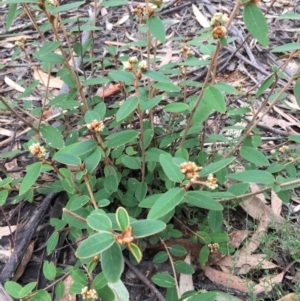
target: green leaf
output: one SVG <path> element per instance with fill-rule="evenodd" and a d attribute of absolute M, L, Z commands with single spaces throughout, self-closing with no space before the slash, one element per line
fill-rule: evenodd
<path fill-rule="evenodd" d="M 33 296 L 30 298 L 25 301 L 51 301 L 52 298 L 51 297 L 48 292 L 42 289 L 42 290 L 35 291 Z"/>
<path fill-rule="evenodd" d="M 146 70 L 148 71 L 143 72 L 143 75 L 155 81 L 162 82 L 170 82 L 170 81 L 169 77 L 168 77 L 162 73 L 158 71 L 150 70 Z"/>
<path fill-rule="evenodd" d="M 162 231 L 166 228 L 166 224 L 164 222 L 157 220 L 151 220 L 147 219 L 149 220 L 140 220 L 133 222 L 130 224 L 132 227 L 132 236 L 136 237 L 134 238 L 139 238 L 153 235 Z"/>
<path fill-rule="evenodd" d="M 173 277 L 167 274 L 161 273 L 157 273 L 151 277 L 151 280 L 157 285 L 161 287 L 168 288 L 175 286 L 175 281 Z"/>
<path fill-rule="evenodd" d="M 91 152 L 97 147 L 97 142 L 94 140 L 85 140 L 71 145 L 59 151 L 60 152 L 68 153 L 72 154 L 76 156 L 81 156 Z"/>
<path fill-rule="evenodd" d="M 131 253 L 137 262 L 140 263 L 140 262 L 142 258 L 142 253 L 139 247 L 137 247 L 139 246 L 133 243 L 130 243 L 128 246 L 129 249 Z"/>
<path fill-rule="evenodd" d="M 103 272 L 100 273 L 95 277 L 93 282 L 93 286 L 96 290 L 100 290 L 102 288 L 106 285 L 108 281 L 105 277 Z"/>
<path fill-rule="evenodd" d="M 63 281 L 61 281 L 57 283 L 55 287 L 55 294 L 56 298 L 61 299 L 64 297 L 65 291 L 65 286 Z"/>
<path fill-rule="evenodd" d="M 219 233 L 218 232 L 210 234 L 211 241 L 215 243 L 228 242 L 229 242 L 229 237 L 227 233 Z"/>
<path fill-rule="evenodd" d="M 180 87 L 171 83 L 161 82 L 157 83 L 156 82 L 153 86 L 157 89 L 162 91 L 171 92 L 180 92 Z"/>
<path fill-rule="evenodd" d="M 96 168 L 99 164 L 100 161 L 102 157 L 102 151 L 100 147 L 101 146 L 97 146 L 95 150 L 88 155 L 84 160 L 86 170 L 90 173 L 92 173 Z"/>
<path fill-rule="evenodd" d="M 179 257 L 181 257 L 187 254 L 187 249 L 182 246 L 177 244 L 173 244 L 169 249 L 170 253 L 174 256 Z"/>
<path fill-rule="evenodd" d="M 51 126 L 42 125 L 40 131 L 42 137 L 45 141 L 48 146 L 59 149 L 63 147 L 64 145 L 64 143 L 63 138 L 60 132 L 55 127 Z"/>
<path fill-rule="evenodd" d="M 150 210 L 148 214 L 147 219 L 157 219 L 163 216 L 174 209 L 182 200 L 185 194 L 185 190 L 181 188 L 173 188 L 171 189 L 165 193 L 158 199 Z"/>
<path fill-rule="evenodd" d="M 15 13 L 16 13 L 17 5 L 18 4 L 14 3 L 9 6 L 9 10 L 7 15 L 6 18 L 6 24 L 5 29 L 8 30 L 9 30 L 10 27 L 14 19 Z"/>
<path fill-rule="evenodd" d="M 8 196 L 8 191 L 6 190 L 0 190 L 0 206 L 3 206 Z"/>
<path fill-rule="evenodd" d="M 201 249 L 200 253 L 199 254 L 199 262 L 202 267 L 204 267 L 206 263 L 208 260 L 209 255 L 210 251 L 207 245 L 204 245 Z"/>
<path fill-rule="evenodd" d="M 102 300 L 109 301 L 114 301 L 116 300 L 115 297 L 114 291 L 107 285 L 102 288 L 102 289 L 97 291 L 98 295 L 98 297 L 102 299 Z"/>
<path fill-rule="evenodd" d="M 132 72 L 123 71 L 119 70 L 109 71 L 108 75 L 112 80 L 117 81 L 123 82 L 126 83 L 131 84 L 133 83 L 135 79 L 133 74 L 132 73 Z"/>
<path fill-rule="evenodd" d="M 203 98 L 207 101 L 212 108 L 221 113 L 225 113 L 226 111 L 226 105 L 225 100 L 220 90 L 217 88 L 213 86 L 208 86 L 210 87 L 206 87 L 204 90 Z"/>
<path fill-rule="evenodd" d="M 222 301 L 218 299 L 219 293 L 220 292 L 208 292 L 206 293 L 202 293 L 198 295 L 194 296 L 193 296 L 187 300 L 190 301 L 220 301 Z M 231 298 L 227 300 L 228 301 L 237 301 L 231 299 L 232 296 L 230 294 L 230 296 L 228 295 Z"/>
<path fill-rule="evenodd" d="M 263 153 L 256 149 L 255 149 L 252 147 L 243 146 L 240 151 L 240 155 L 245 159 L 254 164 L 257 166 L 267 166 L 269 165 L 269 161 L 268 160 Z"/>
<path fill-rule="evenodd" d="M 271 52 L 281 52 L 292 51 L 300 49 L 300 43 L 289 43 L 282 45 L 274 48 Z"/>
<path fill-rule="evenodd" d="M 13 281 L 7 281 L 6 283 L 5 281 L 4 287 L 7 292 L 8 293 L 14 298 L 18 298 L 19 300 L 19 293 L 21 292 L 22 288 L 23 287 L 19 284 Z"/>
<path fill-rule="evenodd" d="M 85 114 L 84 118 L 86 123 L 88 124 L 93 122 L 94 120 L 99 121 L 100 121 L 100 117 L 97 111 L 92 110 L 88 110 Z"/>
<path fill-rule="evenodd" d="M 256 94 L 256 97 L 258 97 L 264 93 L 272 84 L 274 82 L 275 76 L 273 75 L 271 76 L 265 80 L 264 81 L 259 88 Z"/>
<path fill-rule="evenodd" d="M 204 193 L 200 191 L 189 191 L 186 195 L 184 199 L 184 201 L 190 205 L 205 209 L 214 210 L 218 211 L 223 210 L 223 206 L 220 203 L 209 197 Z"/>
<path fill-rule="evenodd" d="M 80 269 L 76 269 L 71 272 L 71 276 L 74 282 L 76 282 L 83 285 L 84 286 L 88 283 L 88 279 L 86 274 L 81 270 Z"/>
<path fill-rule="evenodd" d="M 125 208 L 119 206 L 116 212 L 116 218 L 118 225 L 120 229 L 120 230 L 125 231 L 129 225 L 129 216 Z"/>
<path fill-rule="evenodd" d="M 127 167 L 131 169 L 135 169 L 136 170 L 141 168 L 141 162 L 140 158 L 128 156 L 127 155 L 123 155 L 125 156 L 122 156 L 121 160 L 123 164 Z"/>
<path fill-rule="evenodd" d="M 118 189 L 118 177 L 117 179 L 116 175 L 111 174 L 111 175 L 106 176 L 104 180 L 104 187 L 106 191 L 110 193 L 112 192 L 116 192 Z"/>
<path fill-rule="evenodd" d="M 53 161 L 54 160 L 63 164 L 75 166 L 79 166 L 81 163 L 81 159 L 78 157 L 72 154 L 66 154 L 57 152 L 53 157 Z"/>
<path fill-rule="evenodd" d="M 96 78 L 91 78 L 87 80 L 86 80 L 81 84 L 84 86 L 98 85 L 102 85 L 108 83 L 109 81 L 109 79 L 107 78 L 100 77 Z M 82 27 L 81 30 L 83 30 Z"/>
<path fill-rule="evenodd" d="M 23 287 L 19 294 L 19 298 L 23 298 L 25 297 L 30 293 L 31 293 L 35 286 L 36 286 L 37 282 L 33 282 L 29 283 Z"/>
<path fill-rule="evenodd" d="M 290 141 L 294 141 L 295 142 L 300 143 L 300 135 L 292 135 L 288 136 L 288 138 Z"/>
<path fill-rule="evenodd" d="M 294 87 L 294 95 L 296 99 L 298 106 L 300 106 L 300 80 L 297 80 Z"/>
<path fill-rule="evenodd" d="M 110 135 L 106 137 L 107 142 L 107 146 L 110 148 L 115 147 L 113 148 L 123 145 L 132 141 L 138 136 L 139 132 L 134 130 L 124 130 Z"/>
<path fill-rule="evenodd" d="M 51 254 L 57 245 L 59 239 L 59 235 L 57 231 L 56 231 L 54 232 L 53 232 L 51 236 L 49 238 L 47 242 L 47 255 Z"/>
<path fill-rule="evenodd" d="M 244 6 L 243 16 L 244 22 L 248 30 L 254 38 L 258 40 L 259 43 L 263 46 L 268 46 L 269 41 L 268 36 L 268 26 L 265 18 L 262 12 L 255 4 L 250 3 Z"/>
<path fill-rule="evenodd" d="M 112 233 L 108 232 L 100 232 L 102 233 L 97 233 L 90 236 L 84 241 L 80 244 L 76 252 L 76 256 L 83 259 L 86 258 L 93 257 L 91 256 L 97 255 L 110 247 L 115 241 L 114 235 Z"/>
<path fill-rule="evenodd" d="M 210 210 L 208 214 L 208 224 L 210 229 L 214 232 L 219 231 L 223 222 L 223 212 L 221 211 Z"/>
<path fill-rule="evenodd" d="M 177 113 L 183 112 L 187 110 L 189 110 L 189 106 L 187 104 L 183 103 L 173 103 L 169 104 L 164 107 L 164 111 L 166 112 Z"/>
<path fill-rule="evenodd" d="M 274 178 L 273 175 L 268 172 L 264 171 L 256 170 L 248 170 L 250 171 L 239 172 L 232 174 L 230 174 L 226 176 L 227 178 L 239 181 L 248 182 L 260 183 L 265 184 L 271 184 L 274 182 Z"/>
<path fill-rule="evenodd" d="M 128 4 L 128 1 L 126 0 L 106 0 L 108 1 L 103 1 L 101 2 L 101 6 L 109 7 L 122 6 Z"/>
<path fill-rule="evenodd" d="M 116 114 L 116 118 L 117 122 L 118 122 L 124 119 L 130 115 L 137 107 L 139 103 L 139 98 L 137 97 L 130 97 L 124 102 L 118 110 Z"/>
<path fill-rule="evenodd" d="M 76 8 L 84 4 L 85 2 L 83 1 L 81 2 L 74 2 L 63 5 L 61 5 L 57 7 L 55 7 L 52 11 L 53 14 L 56 14 L 63 11 L 68 11 L 72 9 Z"/>
<path fill-rule="evenodd" d="M 168 255 L 166 251 L 161 251 L 159 252 L 155 255 L 153 259 L 153 263 L 163 263 L 168 260 Z"/>
<path fill-rule="evenodd" d="M 88 279 L 86 274 L 81 270 L 80 269 L 76 269 L 71 272 L 71 276 L 74 282 L 75 282 L 84 286 L 88 283 Z"/>
<path fill-rule="evenodd" d="M 193 267 L 189 264 L 181 260 L 179 260 L 174 263 L 175 270 L 179 273 L 188 275 L 192 275 L 195 271 Z"/>
<path fill-rule="evenodd" d="M 117 282 L 120 278 L 124 268 L 124 263 L 122 251 L 120 245 L 116 242 L 114 242 L 109 248 L 102 252 L 101 257 L 101 266 L 105 277 L 109 282 L 113 283 Z"/>
<path fill-rule="evenodd" d="M 200 173 L 201 178 L 202 177 L 206 176 L 210 174 L 216 173 L 218 171 L 222 169 L 231 163 L 235 160 L 235 157 L 231 157 L 226 159 L 211 163 L 203 168 Z"/>
<path fill-rule="evenodd" d="M 42 164 L 41 162 L 37 162 L 35 163 L 30 165 L 26 167 L 27 172 L 20 186 L 19 195 L 21 195 L 25 193 L 31 188 L 38 178 L 40 174 L 42 168 Z"/>
<path fill-rule="evenodd" d="M 108 231 L 112 229 L 112 225 L 111 221 L 105 214 L 101 214 L 101 213 L 96 212 L 91 214 L 87 217 L 87 222 L 89 226 L 93 229 L 97 231 Z"/>
<path fill-rule="evenodd" d="M 300 14 L 291 12 L 289 12 L 277 17 L 278 20 L 285 19 L 296 20 L 300 20 Z"/>
<path fill-rule="evenodd" d="M 43 265 L 43 273 L 45 277 L 49 280 L 54 280 L 56 276 L 56 269 L 54 263 L 52 262 L 45 261 Z"/>
<path fill-rule="evenodd" d="M 150 99 L 146 98 L 142 98 L 140 102 L 142 112 L 143 111 L 145 111 L 150 109 L 157 105 L 163 98 L 163 95 L 157 95 L 159 96 L 154 96 L 156 97 Z"/>
<path fill-rule="evenodd" d="M 162 43 L 164 43 L 166 39 L 166 35 L 164 26 L 161 20 L 158 16 L 151 16 L 148 20 L 147 22 L 149 30 L 154 37 Z"/>
<path fill-rule="evenodd" d="M 166 175 L 171 181 L 179 183 L 184 180 L 184 175 L 180 170 L 180 166 L 174 162 L 174 158 L 170 157 L 172 156 L 168 154 L 161 154 L 159 157 L 159 161 Z"/>

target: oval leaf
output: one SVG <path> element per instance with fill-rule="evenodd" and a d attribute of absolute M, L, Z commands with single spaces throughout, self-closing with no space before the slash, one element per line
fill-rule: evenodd
<path fill-rule="evenodd" d="M 119 280 L 124 268 L 124 262 L 123 258 L 122 251 L 119 244 L 115 242 L 113 245 L 101 253 L 101 266 L 105 277 L 109 282 L 114 283 L 118 281 Z"/>
<path fill-rule="evenodd" d="M 47 145 L 51 147 L 60 149 L 61 148 L 64 146 L 64 143 L 62 135 L 55 127 L 43 125 L 44 126 L 41 126 L 40 132 L 42 137 L 45 141 Z"/>
<path fill-rule="evenodd" d="M 40 174 L 42 168 L 42 164 L 41 162 L 37 162 L 35 163 L 30 165 L 26 168 L 27 172 L 20 186 L 19 195 L 21 195 L 28 191 L 36 181 L 38 178 Z"/>
<path fill-rule="evenodd" d="M 244 22 L 248 30 L 254 38 L 258 40 L 259 43 L 263 46 L 268 46 L 269 41 L 268 36 L 268 28 L 266 20 L 262 12 L 256 5 L 251 3 L 247 4 L 244 8 L 243 16 Z"/>
<path fill-rule="evenodd" d="M 264 154 L 258 150 L 251 147 L 249 147 L 243 146 L 240 151 L 240 155 L 245 159 L 254 164 L 258 166 L 267 166 L 269 165 L 269 161 L 268 160 Z"/>
<path fill-rule="evenodd" d="M 88 258 L 98 254 L 102 252 L 111 246 L 115 241 L 114 235 L 112 233 L 108 232 L 102 232 L 90 236 L 84 241 L 82 243 L 78 248 L 76 252 L 76 256 L 79 258 Z"/>
<path fill-rule="evenodd" d="M 209 104 L 212 108 L 221 113 L 225 113 L 226 111 L 226 105 L 225 100 L 221 92 L 218 88 L 211 86 L 210 86 L 206 88 L 205 87 L 203 97 Z"/>
<path fill-rule="evenodd" d="M 148 214 L 147 219 L 157 219 L 165 215 L 169 212 L 173 210 L 182 200 L 185 194 L 185 190 L 181 188 L 172 188 L 172 189 L 165 193 L 158 199 L 150 210 Z"/>
<path fill-rule="evenodd" d="M 184 174 L 180 171 L 180 166 L 176 164 L 175 163 L 173 158 L 168 154 L 161 154 L 159 157 L 159 161 L 166 175 L 171 181 L 180 183 L 184 178 Z"/>
<path fill-rule="evenodd" d="M 132 232 L 132 236 L 136 238 L 144 237 L 152 235 L 158 233 L 162 231 L 166 228 L 166 224 L 164 222 L 157 220 L 137 220 L 139 221 L 132 222 L 131 225 L 133 230 Z"/>
<path fill-rule="evenodd" d="M 204 193 L 200 191 L 191 191 L 187 193 L 185 198 L 184 201 L 189 204 L 197 207 L 212 210 L 216 210 L 218 211 L 223 210 L 223 206 L 220 203 L 209 197 Z"/>
<path fill-rule="evenodd" d="M 200 175 L 201 176 L 206 176 L 210 174 L 212 174 L 220 170 L 228 165 L 236 159 L 234 157 L 230 157 L 232 158 L 229 158 L 212 163 L 206 166 L 201 170 Z"/>
<path fill-rule="evenodd" d="M 139 103 L 139 99 L 136 97 L 133 97 L 129 98 L 123 103 L 119 109 L 116 114 L 116 118 L 117 122 L 118 122 L 124 119 L 130 115 L 137 107 Z"/>
<path fill-rule="evenodd" d="M 151 33 L 154 37 L 162 43 L 164 43 L 166 39 L 166 35 L 164 26 L 161 20 L 158 16 L 153 16 L 149 18 L 148 19 L 148 26 Z"/>

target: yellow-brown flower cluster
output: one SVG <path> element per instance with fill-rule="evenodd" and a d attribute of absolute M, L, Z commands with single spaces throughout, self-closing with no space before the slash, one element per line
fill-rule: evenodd
<path fill-rule="evenodd" d="M 227 31 L 225 27 L 223 26 L 218 26 L 214 28 L 213 31 L 213 35 L 214 39 L 219 39 L 225 36 Z"/>
<path fill-rule="evenodd" d="M 97 120 L 93 120 L 91 123 L 87 124 L 87 128 L 92 131 L 99 132 L 103 130 L 104 129 L 104 125 L 103 122 Z"/>
<path fill-rule="evenodd" d="M 225 26 L 229 20 L 226 14 L 218 13 L 216 13 L 213 17 L 210 24 L 213 28 L 213 33 L 212 31 L 213 36 L 215 39 L 219 39 L 225 36 L 227 32 L 227 31 Z"/>
<path fill-rule="evenodd" d="M 116 241 L 120 244 L 130 244 L 134 239 L 134 237 L 132 235 L 132 228 L 133 227 L 129 226 L 121 233 L 123 234 L 118 235 L 115 237 Z"/>
<path fill-rule="evenodd" d="M 278 149 L 282 154 L 289 150 L 289 147 L 285 145 L 284 145 Z"/>
<path fill-rule="evenodd" d="M 130 57 L 127 61 L 123 63 L 124 69 L 125 70 L 126 70 L 130 71 L 134 69 L 134 66 L 137 62 L 138 64 L 138 60 L 137 57 Z M 140 71 L 146 71 L 147 69 L 147 62 L 145 61 L 141 61 L 140 63 L 139 61 L 138 68 L 139 66 Z"/>
<path fill-rule="evenodd" d="M 218 243 L 214 243 L 212 244 L 208 244 L 208 248 L 209 248 L 211 252 L 215 252 L 219 250 L 219 244 Z"/>
<path fill-rule="evenodd" d="M 185 46 L 181 48 L 180 52 L 183 57 L 190 57 L 195 55 L 195 52 L 193 50 L 192 51 L 190 47 L 186 46 Z"/>
<path fill-rule="evenodd" d="M 209 174 L 205 183 L 208 188 L 209 186 L 209 188 L 214 190 L 214 189 L 218 187 L 217 180 L 213 175 L 214 174 Z"/>
<path fill-rule="evenodd" d="M 145 6 L 139 4 L 136 8 L 134 8 L 132 12 L 136 15 L 141 19 L 141 18 L 146 16 L 151 17 L 154 13 L 154 9 L 152 7 L 148 7 L 148 11 L 147 11 Z"/>
<path fill-rule="evenodd" d="M 81 294 L 83 298 L 86 298 L 92 301 L 96 300 L 98 297 L 98 295 L 95 289 L 91 289 L 89 290 L 87 286 L 82 289 Z"/>
<path fill-rule="evenodd" d="M 38 143 L 33 143 L 35 144 L 32 144 L 29 148 L 30 153 L 34 156 L 40 159 L 44 158 L 46 154 L 46 152 L 45 148 Z"/>
<path fill-rule="evenodd" d="M 188 179 L 192 179 L 195 180 L 199 179 L 199 174 L 198 174 L 202 169 L 202 167 L 196 165 L 194 162 L 188 161 L 189 162 L 185 162 L 180 165 L 180 171 L 184 174 L 185 174 Z"/>

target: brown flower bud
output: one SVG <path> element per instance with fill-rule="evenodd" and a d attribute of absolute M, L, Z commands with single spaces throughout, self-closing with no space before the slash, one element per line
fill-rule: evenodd
<path fill-rule="evenodd" d="M 225 36 L 227 31 L 225 27 L 223 26 L 217 26 L 217 27 L 213 29 L 213 36 L 215 39 L 219 39 Z"/>

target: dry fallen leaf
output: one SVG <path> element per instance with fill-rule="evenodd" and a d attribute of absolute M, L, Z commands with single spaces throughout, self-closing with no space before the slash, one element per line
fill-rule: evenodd
<path fill-rule="evenodd" d="M 74 281 L 73 280 L 71 276 L 67 276 L 64 280 L 63 282 L 65 286 L 65 292 L 63 298 L 60 299 L 60 301 L 76 301 L 76 294 L 71 294 L 69 293 L 71 285 L 72 285 Z"/>
<path fill-rule="evenodd" d="M 172 47 L 168 47 L 166 53 L 166 54 L 161 61 L 160 65 L 158 66 L 160 67 L 164 65 L 169 63 L 172 59 L 172 56 L 173 52 Z"/>
<path fill-rule="evenodd" d="M 0 239 L 5 236 L 9 236 L 10 235 L 16 230 L 17 226 L 13 225 L 9 227 L 8 226 L 0 227 Z"/>
<path fill-rule="evenodd" d="M 44 72 L 37 67 L 34 67 L 34 79 L 39 80 L 42 85 L 47 86 L 48 78 L 48 74 Z M 63 82 L 60 78 L 51 76 L 50 78 L 48 87 L 51 88 L 56 88 L 60 89 L 62 87 L 63 83 Z"/>
<path fill-rule="evenodd" d="M 120 91 L 121 87 L 121 85 L 119 84 L 115 84 L 117 85 L 113 85 L 108 88 L 104 89 L 102 88 L 98 88 L 97 93 L 96 91 L 96 95 L 102 98 L 106 98 L 112 96 L 114 94 L 118 93 Z"/>
<path fill-rule="evenodd" d="M 273 288 L 275 284 L 281 283 L 285 273 L 285 271 L 284 271 L 279 274 L 274 276 L 268 276 L 260 279 L 259 284 L 258 284 L 254 286 L 254 290 L 255 294 L 266 293 L 270 292 Z"/>
<path fill-rule="evenodd" d="M 210 27 L 210 25 L 208 21 L 205 16 L 201 13 L 197 6 L 196 7 L 193 3 L 192 6 L 193 12 L 197 20 L 202 27 L 207 28 L 205 27 Z"/>
<path fill-rule="evenodd" d="M 6 75 L 4 78 L 5 83 L 10 87 L 15 90 L 19 92 L 24 92 L 25 90 L 26 89 L 16 83 L 8 77 Z"/>
<path fill-rule="evenodd" d="M 276 215 L 280 216 L 281 210 L 282 210 L 282 206 L 283 202 L 282 201 L 274 191 L 271 191 L 271 207 L 273 211 Z"/>
<path fill-rule="evenodd" d="M 298 301 L 300 299 L 300 295 L 295 293 L 291 293 L 287 295 L 275 301 Z"/>
<path fill-rule="evenodd" d="M 181 295 L 186 292 L 189 291 L 193 291 L 194 289 L 193 283 L 193 279 L 191 273 L 190 275 L 184 274 L 180 274 L 179 279 L 179 290 Z M 191 264 L 191 257 L 190 253 L 188 253 L 184 261 L 188 264 Z"/>
<path fill-rule="evenodd" d="M 211 281 L 222 285 L 228 288 L 234 289 L 244 293 L 248 292 L 249 286 L 250 285 L 254 285 L 255 283 L 248 279 L 249 280 L 244 280 L 238 277 L 231 274 L 225 273 L 221 271 L 216 270 L 210 267 L 204 267 L 203 269 L 205 273 L 206 277 L 208 277 Z"/>

